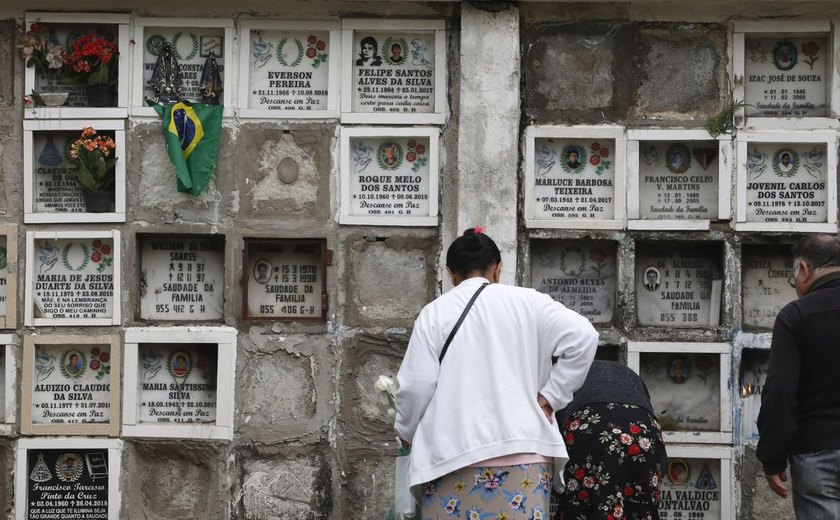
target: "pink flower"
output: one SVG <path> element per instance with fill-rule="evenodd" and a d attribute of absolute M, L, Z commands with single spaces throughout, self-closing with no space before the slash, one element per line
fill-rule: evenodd
<path fill-rule="evenodd" d="M 597 482 L 595 478 L 591 476 L 586 476 L 583 480 L 583 484 L 585 487 L 592 488 Z"/>
<path fill-rule="evenodd" d="M 622 433 L 619 438 L 620 442 L 625 445 L 631 445 L 633 441 L 632 437 L 628 434 L 624 433 Z"/>
<path fill-rule="evenodd" d="M 326 43 L 323 41 L 318 41 L 316 44 L 316 48 L 320 51 L 321 51 L 325 50 L 326 46 Z"/>
<path fill-rule="evenodd" d="M 589 160 L 589 161 L 592 165 L 597 166 L 600 162 L 600 157 L 596 155 L 592 155 Z"/>
<path fill-rule="evenodd" d="M 308 35 L 307 41 L 309 44 L 313 44 L 314 45 L 318 41 L 316 36 L 314 35 L 310 35 L 309 37 Z"/>
<path fill-rule="evenodd" d="M 96 263 L 100 262 L 101 258 L 101 253 L 97 251 L 92 253 L 90 259 L 95 263 Z"/>
<path fill-rule="evenodd" d="M 406 155 L 406 160 L 409 162 L 413 162 L 416 160 L 416 156 L 415 152 L 408 152 Z"/>
<path fill-rule="evenodd" d="M 605 148 L 601 148 L 599 153 L 601 157 L 605 158 L 609 157 L 609 149 Z"/>
<path fill-rule="evenodd" d="M 423 155 L 425 152 L 425 146 L 422 144 L 418 144 L 416 147 L 416 151 L 419 155 Z"/>
<path fill-rule="evenodd" d="M 97 360 L 91 360 L 90 364 L 90 368 L 93 370 L 98 370 L 100 367 L 100 362 Z"/>
<path fill-rule="evenodd" d="M 309 48 L 308 50 L 307 48 L 306 54 L 307 58 L 314 59 L 317 53 L 315 49 L 313 48 Z"/>

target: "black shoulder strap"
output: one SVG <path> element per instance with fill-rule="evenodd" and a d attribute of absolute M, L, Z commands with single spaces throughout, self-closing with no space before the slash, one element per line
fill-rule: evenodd
<path fill-rule="evenodd" d="M 471 308 L 479 295 L 490 282 L 484 282 L 474 294 L 457 321 L 449 335 L 444 345 L 439 357 L 439 363 L 442 361 L 448 349 L 450 344 L 465 318 Z"/>

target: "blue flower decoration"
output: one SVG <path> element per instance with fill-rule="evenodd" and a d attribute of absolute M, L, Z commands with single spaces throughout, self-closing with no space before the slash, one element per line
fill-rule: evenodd
<path fill-rule="evenodd" d="M 530 520 L 545 520 L 545 515 L 543 509 L 538 507 L 534 507 L 536 508 L 532 508 L 531 515 L 529 519 Z"/>
<path fill-rule="evenodd" d="M 453 496 L 447 497 L 440 497 L 441 505 L 444 509 L 447 515 L 451 516 L 460 517 L 460 509 L 459 509 L 461 502 L 457 497 Z"/>
<path fill-rule="evenodd" d="M 516 511 L 520 511 L 524 512 L 527 511 L 526 507 L 526 503 L 527 497 L 523 490 L 518 490 L 514 492 L 510 492 L 506 490 L 503 490 L 507 502 L 510 506 L 512 510 Z"/>

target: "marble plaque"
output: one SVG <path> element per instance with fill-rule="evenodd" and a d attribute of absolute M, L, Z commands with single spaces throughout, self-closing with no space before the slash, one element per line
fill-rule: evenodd
<path fill-rule="evenodd" d="M 720 293 L 722 285 L 722 277 L 719 265 L 719 255 L 712 246 L 700 244 L 669 244 L 641 245 L 637 248 L 636 263 L 636 289 L 638 320 L 640 325 L 688 327 L 717 326 L 720 315 Z"/>
<path fill-rule="evenodd" d="M 329 91 L 329 67 L 327 61 L 332 52 L 329 31 L 296 31 L 258 30 L 251 32 L 250 39 L 248 101 L 248 108 L 255 109 L 284 110 L 326 110 Z"/>
<path fill-rule="evenodd" d="M 606 323 L 612 320 L 614 312 L 616 292 L 616 248 L 614 243 L 603 241 L 540 240 L 531 242 L 531 274 L 532 286 L 541 292 L 547 294 L 567 307 L 585 316 L 595 323 Z"/>
<path fill-rule="evenodd" d="M 359 137 L 350 139 L 352 167 L 348 181 L 350 189 L 349 214 L 353 216 L 383 216 L 390 218 L 405 216 L 430 216 L 429 198 L 438 194 L 430 194 L 429 137 Z"/>
<path fill-rule="evenodd" d="M 539 138 L 535 141 L 535 180 L 534 195 L 536 199 L 534 219 L 587 219 L 610 220 L 615 218 L 615 169 L 614 165 L 615 139 L 563 139 Z"/>
<path fill-rule="evenodd" d="M 355 31 L 352 43 L 354 51 L 352 85 L 352 111 L 359 113 L 397 113 L 410 114 L 435 112 L 435 76 L 438 72 L 435 65 L 435 33 L 407 33 Z"/>
<path fill-rule="evenodd" d="M 6 404 L 6 374 L 7 358 L 5 345 L 0 345 L 0 406 L 4 412 L 0 414 L 0 425 L 6 422 L 5 410 Z"/>
<path fill-rule="evenodd" d="M 139 349 L 140 362 L 138 369 L 140 411 L 138 423 L 214 423 L 216 419 L 217 397 L 216 398 L 218 350 L 217 345 L 191 344 L 140 344 Z"/>
<path fill-rule="evenodd" d="M 683 142 L 641 142 L 639 146 L 639 199 L 640 219 L 716 219 L 718 214 L 718 180 L 719 176 L 718 145 L 717 141 L 687 141 Z"/>
<path fill-rule="evenodd" d="M 115 297 L 114 290 L 113 238 L 94 238 L 44 239 L 35 239 L 34 290 L 34 318 L 112 318 Z"/>
<path fill-rule="evenodd" d="M 26 499 L 20 507 L 26 508 L 25 517 L 34 520 L 55 519 L 108 520 L 109 500 L 109 453 L 107 448 L 97 449 L 51 449 L 35 448 L 26 450 Z"/>
<path fill-rule="evenodd" d="M 9 279 L 8 264 L 9 261 L 7 243 L 8 245 L 8 239 L 7 235 L 0 235 L 0 317 L 5 317 L 7 314 L 7 306 L 8 284 Z"/>
<path fill-rule="evenodd" d="M 806 144 L 760 143 L 749 143 L 747 160 L 746 211 L 746 221 L 773 223 L 781 222 L 804 223 L 823 223 L 827 221 L 827 192 L 826 183 L 828 167 L 826 143 Z"/>
<path fill-rule="evenodd" d="M 324 292 L 324 274 L 323 243 L 312 241 L 263 241 L 248 244 L 247 314 L 250 319 L 280 319 L 323 318 L 322 299 Z"/>
<path fill-rule="evenodd" d="M 757 440 L 759 436 L 757 425 L 758 414 L 761 406 L 761 396 L 767 377 L 769 366 L 769 351 L 763 351 L 745 350 L 742 355 L 740 378 L 740 398 L 742 410 L 741 419 L 741 426 L 742 438 L 746 440 Z"/>
<path fill-rule="evenodd" d="M 743 271 L 742 275 L 743 313 L 743 325 L 766 329 L 772 329 L 777 315 L 783 306 L 797 298 L 796 291 L 788 284 L 788 280 L 792 273 L 792 260 L 789 247 L 750 245 L 744 245 L 742 257 Z"/>
<path fill-rule="evenodd" d="M 51 345 L 36 345 L 34 369 L 32 383 L 32 424 L 63 424 L 108 423 L 111 419 L 111 345 L 106 343 L 101 345 L 81 344 Z"/>
<path fill-rule="evenodd" d="M 33 132 L 33 211 L 40 213 L 81 213 L 86 212 L 82 186 L 76 180 L 75 172 L 78 168 L 67 159 L 69 149 L 72 142 L 79 138 L 80 131 L 50 131 L 48 132 Z M 102 135 L 110 135 L 107 131 Z"/>
<path fill-rule="evenodd" d="M 789 117 L 796 116 L 827 117 L 828 106 L 826 95 L 828 82 L 826 67 L 830 62 L 827 37 L 823 35 L 802 37 L 747 37 L 745 41 L 745 66 L 744 83 L 746 103 L 745 116 Z"/>
<path fill-rule="evenodd" d="M 652 405 L 664 430 L 673 431 L 719 431 L 721 426 L 720 395 L 720 354 L 704 354 L 640 353 L 640 374 L 650 392 Z"/>
<path fill-rule="evenodd" d="M 721 463 L 719 459 L 669 458 L 661 480 L 659 508 L 660 520 L 721 520 L 722 514 L 721 488 L 730 484 L 721 480 Z"/>
<path fill-rule="evenodd" d="M 151 78 L 160 50 L 164 43 L 170 42 L 181 70 L 182 80 L 181 98 L 196 102 L 200 100 L 200 90 L 199 86 L 203 65 L 211 52 L 215 54 L 215 60 L 222 74 L 225 68 L 224 53 L 224 28 L 204 27 L 144 27 L 142 47 L 143 55 L 143 82 L 144 96 L 153 99 L 155 95 L 153 89 L 148 86 L 148 82 Z M 224 88 L 230 88 L 230 85 L 223 85 Z"/>
<path fill-rule="evenodd" d="M 196 237 L 155 235 L 142 237 L 140 287 L 141 319 L 164 320 L 220 320 L 224 315 L 224 237 Z"/>

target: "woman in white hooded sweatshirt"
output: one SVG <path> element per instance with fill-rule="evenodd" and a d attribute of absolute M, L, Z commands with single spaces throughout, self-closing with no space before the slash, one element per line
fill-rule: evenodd
<path fill-rule="evenodd" d="M 448 248 L 446 263 L 454 288 L 424 307 L 417 319 L 398 377 L 395 429 L 405 444 L 411 446 L 409 482 L 421 503 L 423 519 L 450 518 L 480 519 L 497 518 L 538 520 L 547 518 L 551 488 L 562 490 L 562 470 L 568 458 L 563 438 L 553 422 L 553 412 L 564 408 L 585 379 L 596 350 L 598 335 L 588 320 L 535 290 L 498 284 L 502 258 L 494 241 L 479 227 L 469 229 Z"/>

